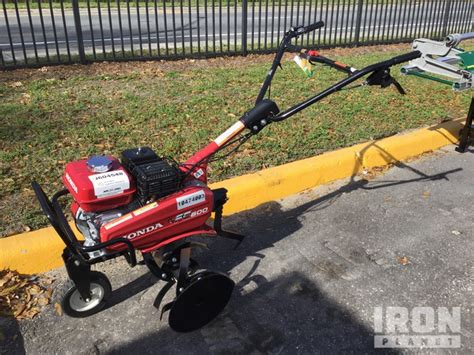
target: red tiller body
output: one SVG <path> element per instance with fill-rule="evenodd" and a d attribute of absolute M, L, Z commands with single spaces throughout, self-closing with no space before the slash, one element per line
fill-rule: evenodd
<path fill-rule="evenodd" d="M 167 239 L 187 233 L 194 230 L 204 230 L 209 229 L 205 225 L 211 214 L 213 207 L 213 192 L 206 186 L 189 186 L 171 195 L 146 205 L 109 222 L 103 225 L 100 230 L 100 234 L 101 242 L 106 242 L 115 238 L 125 238 L 131 241 L 135 248 L 140 249 L 153 249 L 160 246 Z M 124 245 L 115 245 L 108 248 L 111 250 L 117 250 L 124 249 Z"/>

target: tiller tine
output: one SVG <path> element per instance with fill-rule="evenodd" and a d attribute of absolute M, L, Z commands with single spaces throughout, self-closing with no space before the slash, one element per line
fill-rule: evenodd
<path fill-rule="evenodd" d="M 170 302 L 164 305 L 160 314 L 160 321 L 162 320 L 164 313 L 169 311 L 172 307 L 174 303 L 174 301 L 173 301 L 171 302 Z"/>
<path fill-rule="evenodd" d="M 159 308 L 165 295 L 176 282 L 176 298 L 163 306 L 160 316 L 160 321 L 165 312 L 169 311 L 169 324 L 172 329 L 178 332 L 188 332 L 196 330 L 204 326 L 214 319 L 225 308 L 232 294 L 235 284 L 229 277 L 224 274 L 207 270 L 203 270 L 196 273 L 189 273 L 190 257 L 190 247 L 180 249 L 180 265 L 177 278 L 169 282 L 161 289 L 154 302 L 154 306 Z"/>
<path fill-rule="evenodd" d="M 160 291 L 154 301 L 153 306 L 159 309 L 162 301 L 167 292 L 169 291 L 174 284 L 174 282 L 167 282 L 163 288 Z M 162 311 L 160 319 L 160 321 L 164 312 L 165 311 Z"/>
<path fill-rule="evenodd" d="M 246 237 L 243 235 L 228 231 L 220 230 L 218 233 L 218 235 L 224 238 L 227 238 L 232 240 L 236 240 L 237 242 L 233 248 L 234 250 L 238 248 L 244 239 Z"/>
<path fill-rule="evenodd" d="M 214 215 L 214 228 L 218 235 L 222 237 L 237 241 L 237 243 L 234 247 L 234 251 L 239 246 L 245 237 L 246 236 L 242 235 L 228 231 L 222 230 L 222 224 L 223 206 L 227 200 L 227 195 L 226 197 L 227 189 L 217 189 L 213 191 L 215 197 L 214 206 L 215 217 Z"/>

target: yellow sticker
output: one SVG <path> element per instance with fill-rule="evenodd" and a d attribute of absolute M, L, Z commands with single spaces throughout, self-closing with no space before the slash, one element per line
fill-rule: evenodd
<path fill-rule="evenodd" d="M 158 206 L 158 203 L 154 202 L 152 203 L 151 203 L 134 211 L 133 210 L 133 214 L 136 216 L 140 216 L 139 215 L 144 213 Z"/>
<path fill-rule="evenodd" d="M 107 230 L 116 226 L 134 217 L 130 213 L 115 219 L 110 222 L 106 223 L 103 227 Z"/>

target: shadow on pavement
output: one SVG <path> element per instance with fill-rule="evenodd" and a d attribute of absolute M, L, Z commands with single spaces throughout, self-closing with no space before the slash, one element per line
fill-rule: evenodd
<path fill-rule="evenodd" d="M 234 242 L 221 238 L 213 239 L 209 242 L 211 251 L 199 252 L 195 254 L 201 265 L 208 269 L 229 272 L 249 258 L 256 257 L 253 266 L 247 274 L 239 280 L 231 300 L 225 312 L 209 325 L 192 334 L 178 334 L 169 329 L 160 330 L 111 351 L 109 353 L 127 353 L 133 351 L 148 353 L 153 352 L 167 337 L 178 343 L 180 339 L 187 343 L 197 334 L 206 341 L 210 351 L 214 353 L 248 353 L 253 351 L 264 352 L 305 352 L 354 351 L 373 352 L 373 331 L 365 324 L 361 324 L 350 310 L 327 297 L 320 289 L 315 281 L 307 278 L 304 274 L 297 271 L 275 270 L 276 276 L 269 282 L 259 271 L 259 264 L 265 256 L 261 252 L 273 247 L 276 243 L 299 230 L 302 226 L 299 217 L 310 211 L 321 210 L 329 206 L 342 194 L 362 189 L 373 189 L 426 180 L 447 179 L 449 174 L 455 173 L 463 169 L 455 169 L 433 175 L 428 175 L 405 164 L 397 163 L 400 167 L 410 169 L 419 177 L 403 181 L 379 180 L 375 183 L 365 180 L 353 181 L 330 193 L 292 209 L 284 210 L 278 202 L 269 202 L 251 210 L 239 213 L 226 218 L 224 227 L 245 234 L 246 238 L 236 250 L 231 250 Z"/>
<path fill-rule="evenodd" d="M 110 308 L 130 298 L 135 295 L 140 293 L 157 283 L 157 278 L 148 272 L 129 283 L 117 289 L 113 290 L 112 296 L 106 308 Z"/>
<path fill-rule="evenodd" d="M 298 273 L 289 273 L 269 282 L 257 274 L 250 281 L 259 284 L 254 290 L 248 293 L 236 290 L 225 312 L 203 329 L 187 334 L 178 334 L 169 329 L 150 334 L 117 348 L 108 350 L 107 354 L 128 354 L 134 352 L 144 354 L 159 352 L 164 338 L 168 338 L 170 343 L 175 343 L 178 352 L 180 340 L 186 342 L 195 337 L 203 338 L 210 352 L 215 354 L 282 353 L 327 353 L 335 351 L 364 352 L 373 352 L 373 334 L 369 327 L 363 324 L 346 308 L 334 302 L 323 293 L 313 281 Z"/>
<path fill-rule="evenodd" d="M 5 317 L 0 316 L 0 354 L 25 354 L 24 342 L 22 334 L 21 334 L 19 325 L 16 319 L 12 316 Z"/>

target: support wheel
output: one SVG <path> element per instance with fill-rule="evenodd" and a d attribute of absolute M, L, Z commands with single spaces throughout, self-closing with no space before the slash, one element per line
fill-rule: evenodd
<path fill-rule="evenodd" d="M 91 297 L 88 302 L 83 299 L 77 289 L 74 285 L 67 290 L 62 299 L 61 303 L 63 311 L 68 315 L 72 317 L 79 318 L 86 317 L 96 313 L 103 309 L 112 292 L 111 284 L 106 276 L 100 272 L 92 271 L 90 275 L 91 283 L 90 287 L 91 293 Z"/>

